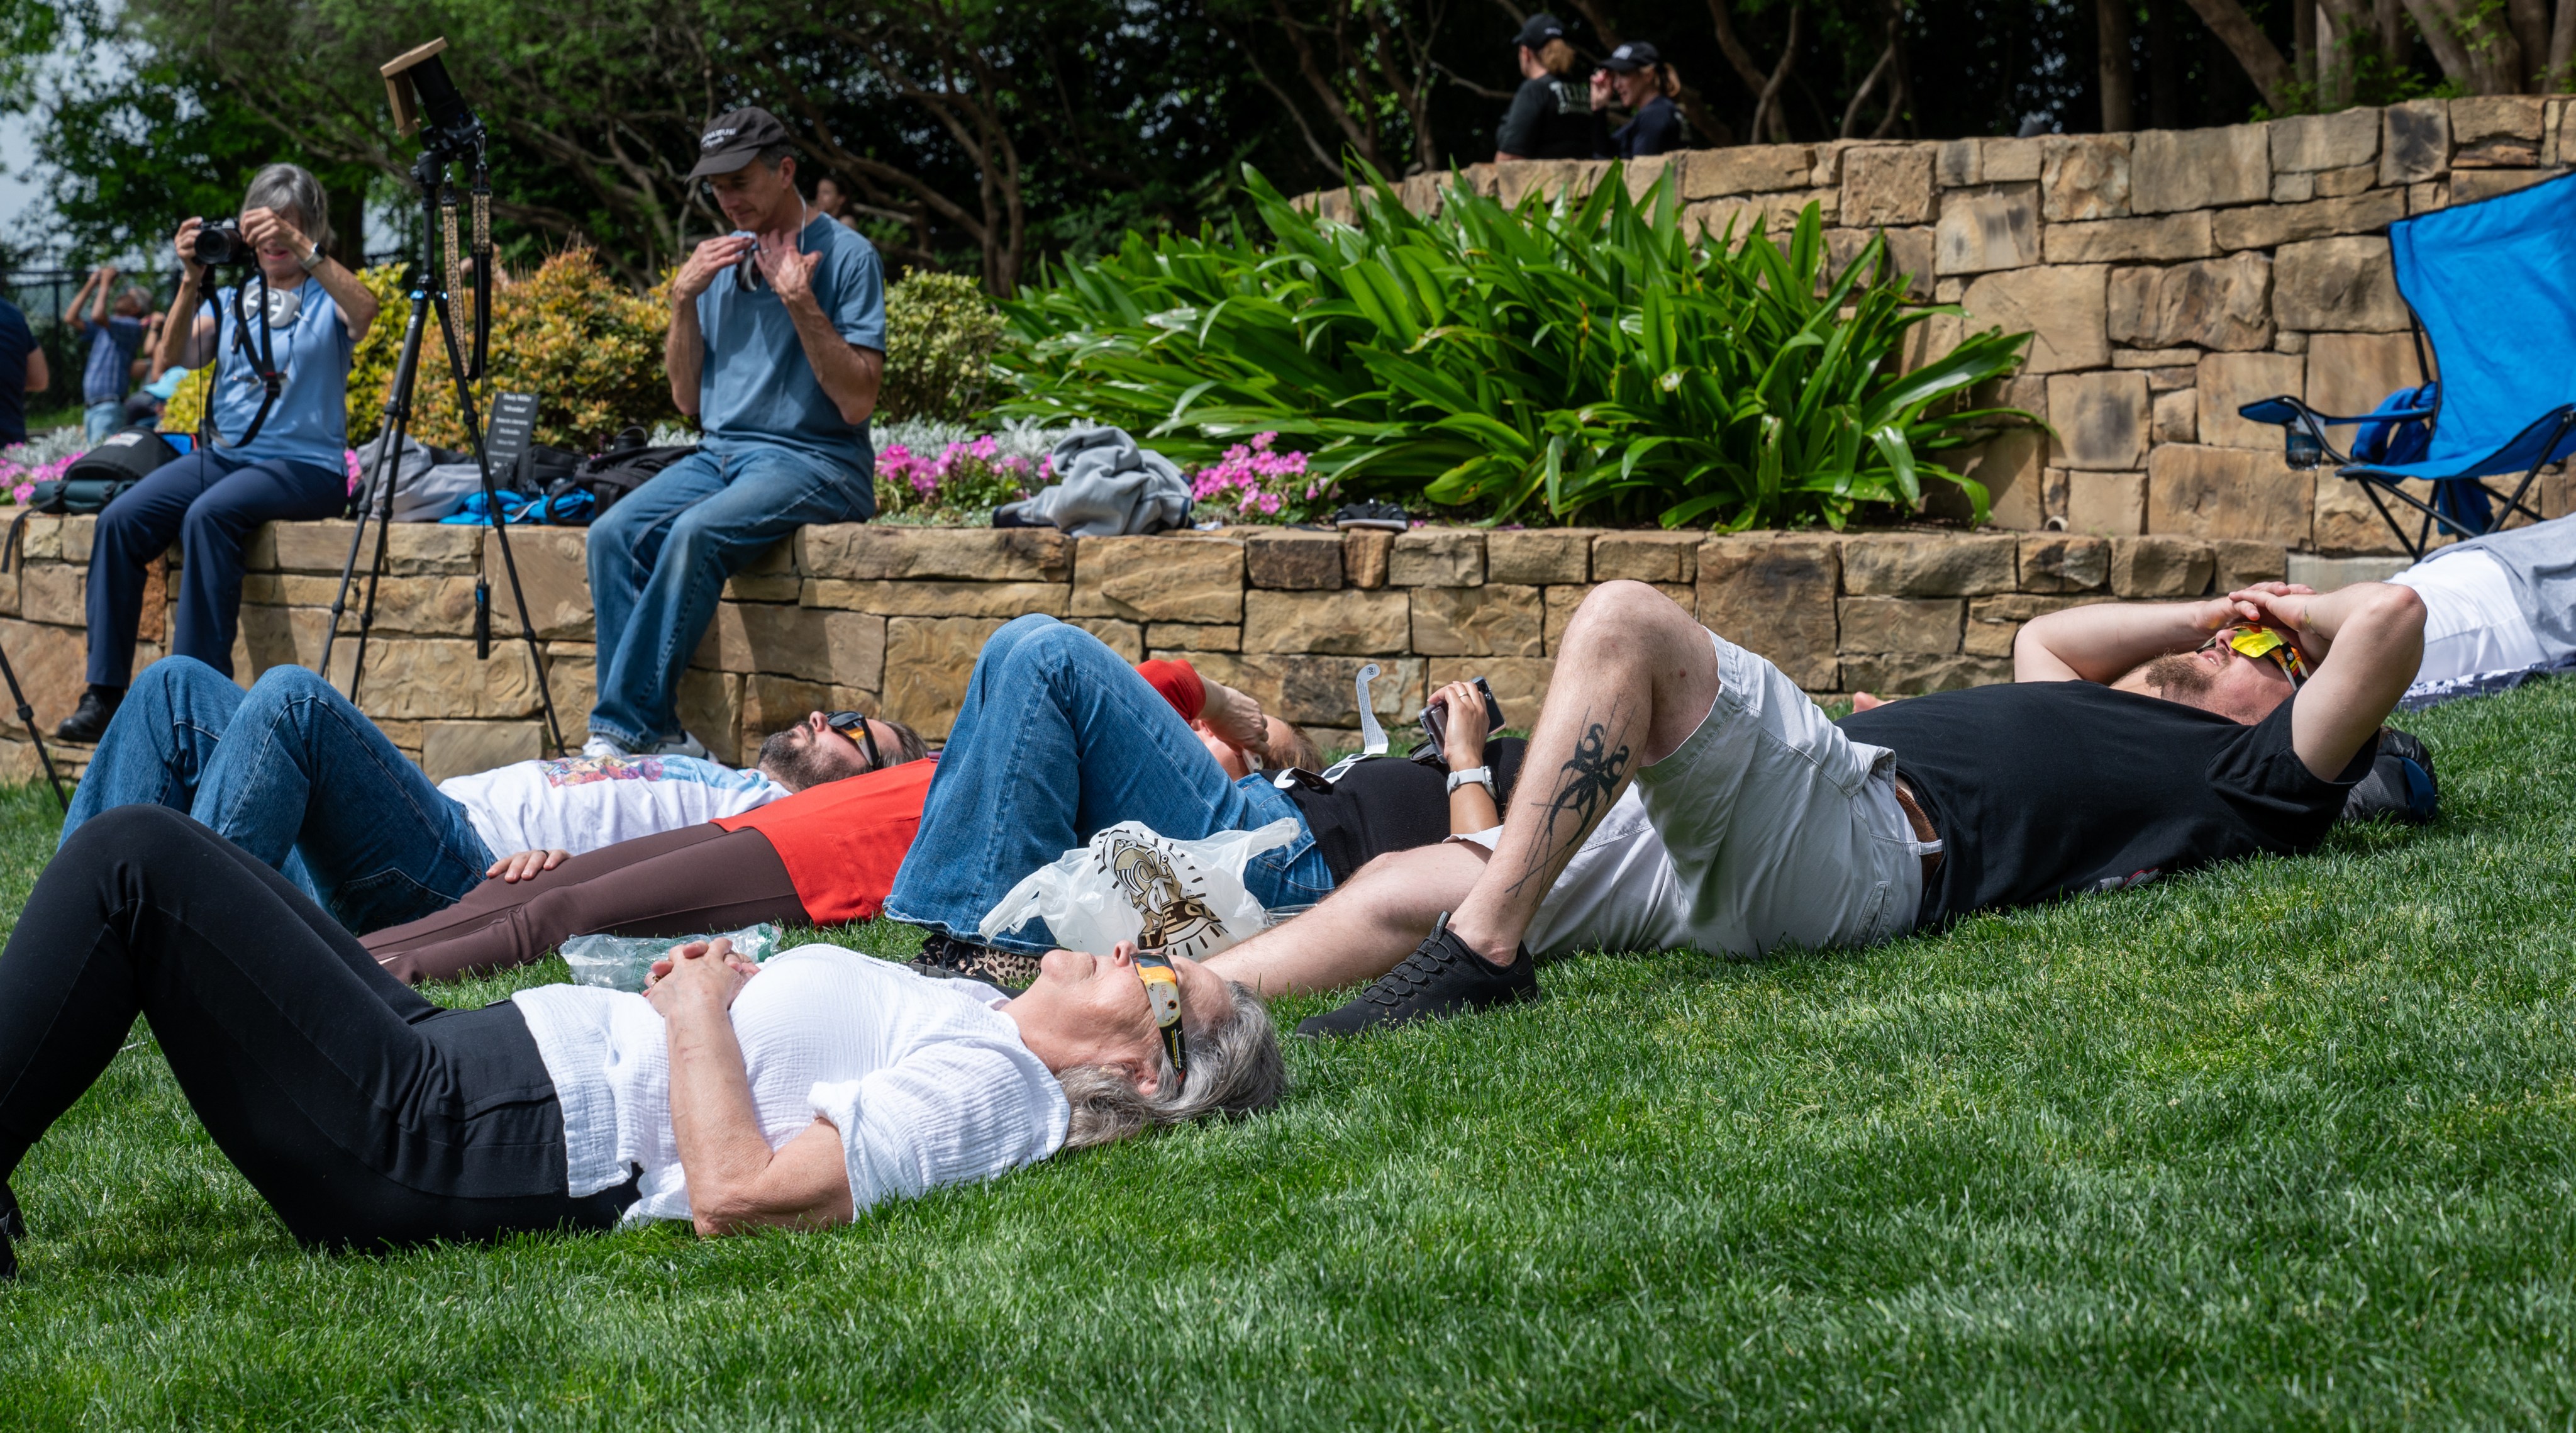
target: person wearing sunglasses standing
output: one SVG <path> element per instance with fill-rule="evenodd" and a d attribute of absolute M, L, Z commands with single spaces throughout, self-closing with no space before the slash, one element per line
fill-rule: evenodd
<path fill-rule="evenodd" d="M 731 229 L 696 246 L 674 277 L 665 357 L 673 403 L 703 429 L 701 446 L 623 498 L 590 528 L 586 560 L 597 628 L 598 682 L 585 756 L 707 755 L 703 742 L 680 728 L 675 691 L 729 577 L 800 526 L 866 520 L 874 516 L 873 453 L 868 427 L 882 380 L 886 339 L 882 263 L 869 241 L 808 204 L 797 187 L 797 163 L 788 130 L 767 110 L 748 107 L 719 116 L 704 132 L 691 178 Z"/>

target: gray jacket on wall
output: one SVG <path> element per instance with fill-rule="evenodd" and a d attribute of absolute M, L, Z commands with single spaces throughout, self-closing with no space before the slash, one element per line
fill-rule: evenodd
<path fill-rule="evenodd" d="M 1191 506 L 1189 485 L 1173 461 L 1140 446 L 1121 428 L 1105 427 L 1078 431 L 1059 442 L 1051 452 L 1057 482 L 1026 501 L 1003 505 L 996 517 L 1029 525 L 1051 525 L 1075 537 L 1141 535 L 1187 525 Z"/>

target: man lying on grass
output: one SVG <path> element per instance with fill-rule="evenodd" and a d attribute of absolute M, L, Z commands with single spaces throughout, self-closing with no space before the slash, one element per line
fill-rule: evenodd
<path fill-rule="evenodd" d="M 680 947 L 643 996 L 575 986 L 540 986 L 479 1010 L 441 1010 L 389 975 L 310 899 L 264 863 L 168 807 L 137 804 L 86 822 L 39 879 L 0 958 L 0 1277 L 13 1276 L 21 1220 L 6 1183 L 33 1144 L 105 1070 L 141 1014 L 207 1131 L 300 1240 L 328 1246 L 402 1244 L 685 1216 L 704 1234 L 842 1223 L 882 1200 L 998 1175 L 1061 1150 L 1117 1140 L 1155 1124 L 1268 1107 L 1285 1081 L 1273 1027 L 1257 996 L 1187 960 L 1143 961 L 1126 945 L 1103 957 L 1052 951 L 1032 988 L 1015 1000 L 829 946 L 807 946 L 752 967 L 719 944 Z"/>
<path fill-rule="evenodd" d="M 2423 604 L 2409 588 L 2365 583 L 2321 597 L 2272 582 L 2203 602 L 2082 606 L 2032 620 L 2017 637 L 2014 683 L 1918 697 L 1832 722 L 1772 664 L 1723 640 L 1651 588 L 1624 581 L 1599 587 L 1575 614 L 1501 831 L 1481 840 L 1386 856 L 1313 912 L 1213 958 L 1212 969 L 1267 991 L 1324 989 L 1386 972 L 1355 1001 L 1300 1028 L 1333 1035 L 1535 997 L 1531 950 L 1694 947 L 1733 954 L 1872 943 L 1973 912 L 2122 887 L 2258 850 L 2295 855 L 2318 845 L 2371 760 L 2377 732 L 2422 659 Z"/>
<path fill-rule="evenodd" d="M 351 930 L 362 933 L 444 908 L 490 878 L 513 882 L 579 851 L 752 811 L 809 788 L 925 755 L 922 738 L 901 724 L 819 712 L 765 740 L 757 768 L 739 772 L 708 759 L 673 756 L 528 760 L 434 784 L 354 705 L 311 671 L 281 666 L 264 673 L 247 693 L 202 662 L 173 656 L 144 670 L 106 730 L 64 820 L 62 843 L 102 812 L 143 802 L 181 810 L 289 876 Z"/>
<path fill-rule="evenodd" d="M 519 880 L 487 880 L 444 909 L 365 934 L 363 944 L 389 971 L 406 980 L 440 979 L 532 963 L 570 935 L 598 932 L 632 936 L 668 936 L 768 923 L 820 926 L 876 917 L 916 836 L 938 763 L 920 762 L 819 785 L 751 811 L 631 839 L 571 857 L 558 850 L 519 860 Z M 1173 766 L 1216 767 L 1239 779 L 1264 757 L 1312 765 L 1313 743 L 1246 695 L 1199 675 L 1186 660 L 1155 660 L 1130 668 L 1103 647 L 1112 675 L 1166 704 L 1191 736 L 1168 748 Z M 971 971 L 1017 987 L 1035 976 L 1033 956 L 1023 971 Z M 1069 780 L 1071 773 L 1037 764 L 1027 769 L 1028 779 L 1045 785 Z M 1158 782 L 1183 779 L 1169 767 L 1149 770 Z"/>

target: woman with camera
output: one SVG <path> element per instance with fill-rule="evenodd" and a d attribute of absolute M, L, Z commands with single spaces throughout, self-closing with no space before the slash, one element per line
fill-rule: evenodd
<path fill-rule="evenodd" d="M 105 730 L 130 681 L 147 564 L 176 538 L 184 549 L 179 598 L 169 649 L 231 674 L 246 540 L 264 522 L 332 518 L 346 508 L 346 382 L 354 348 L 375 319 L 379 303 L 354 274 L 323 251 L 330 238 L 325 190 L 305 168 L 281 163 L 261 168 L 248 187 L 237 223 L 185 220 L 174 240 L 184 275 L 152 367 L 213 365 L 206 423 L 195 450 L 157 469 L 106 507 L 96 526 L 87 590 L 88 690 L 58 733 L 66 741 L 95 742 Z M 204 298 L 209 269 L 234 269 L 233 281 Z"/>

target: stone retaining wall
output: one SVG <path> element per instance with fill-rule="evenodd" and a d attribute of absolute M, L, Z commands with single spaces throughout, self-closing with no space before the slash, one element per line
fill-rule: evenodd
<path fill-rule="evenodd" d="M 2332 413 L 2364 413 L 2394 389 L 2419 381 L 2406 308 L 2395 287 L 2385 230 L 2392 220 L 2510 191 L 2576 165 L 2576 99 L 2503 96 L 2425 101 L 2207 130 L 1918 142 L 1841 142 L 1692 151 L 1640 162 L 1626 172 L 1636 193 L 1674 170 L 1691 228 L 1712 233 L 1766 221 L 1784 229 L 1809 202 L 1818 205 L 1835 255 L 1852 255 L 1878 229 L 1922 297 L 1963 304 L 1972 325 L 2035 333 L 2025 372 L 1994 397 L 2045 417 L 2057 435 L 2006 438 L 1978 457 L 1975 474 L 1993 490 L 1995 526 L 2111 535 L 2258 538 L 2292 549 L 2355 555 L 2401 550 L 2355 484 L 2286 468 L 2279 430 L 2238 419 L 2240 403 L 2288 392 Z M 1573 160 L 1471 166 L 1472 186 L 1502 200 L 1591 189 L 1608 166 Z M 1434 209 L 1452 176 L 1431 173 L 1403 181 L 1403 201 L 1418 213 Z M 1959 319 L 1927 323 L 1916 363 L 1955 343 Z M 1307 200 L 1346 216 L 1352 194 L 1336 189 Z"/>
<path fill-rule="evenodd" d="M 1579 530 L 1327 534 L 1275 529 L 1073 541 L 1050 532 L 842 525 L 807 528 L 735 578 L 680 693 L 685 722 L 721 754 L 748 760 L 764 733 L 816 707 L 870 709 L 944 736 L 982 642 L 1008 618 L 1037 611 L 1085 626 L 1128 659 L 1180 654 L 1308 729 L 1327 750 L 1357 745 L 1353 674 L 1367 661 L 1383 668 L 1372 702 L 1391 730 L 1410 723 L 1432 685 L 1486 674 L 1516 723 L 1533 718 L 1570 613 L 1595 583 L 1620 577 L 1653 583 L 1719 631 L 1772 658 L 1814 693 L 1921 691 L 2007 679 L 2012 638 L 2023 620 L 2066 605 L 2115 597 L 2185 597 L 2284 573 L 2330 583 L 2382 573 L 2386 563 L 2330 572 L 2275 541 L 2038 533 L 1705 534 Z M 535 675 L 486 532 L 461 526 L 396 525 L 360 705 L 436 778 L 539 753 Z M 0 635 L 49 731 L 81 692 L 83 599 L 92 518 L 30 518 L 23 563 L 0 577 Z M 273 664 L 315 665 L 350 529 L 346 523 L 272 524 L 253 541 L 235 667 L 243 681 Z M 592 696 L 594 654 L 581 529 L 516 529 L 513 540 L 558 706 L 576 743 Z M 158 565 L 145 605 L 143 661 L 163 651 L 175 554 Z M 478 662 L 471 636 L 477 574 L 494 584 L 492 656 Z M 0 759 L 17 776 L 34 771 L 25 743 L 6 741 Z M 342 638 L 331 675 L 345 690 L 354 648 Z"/>

